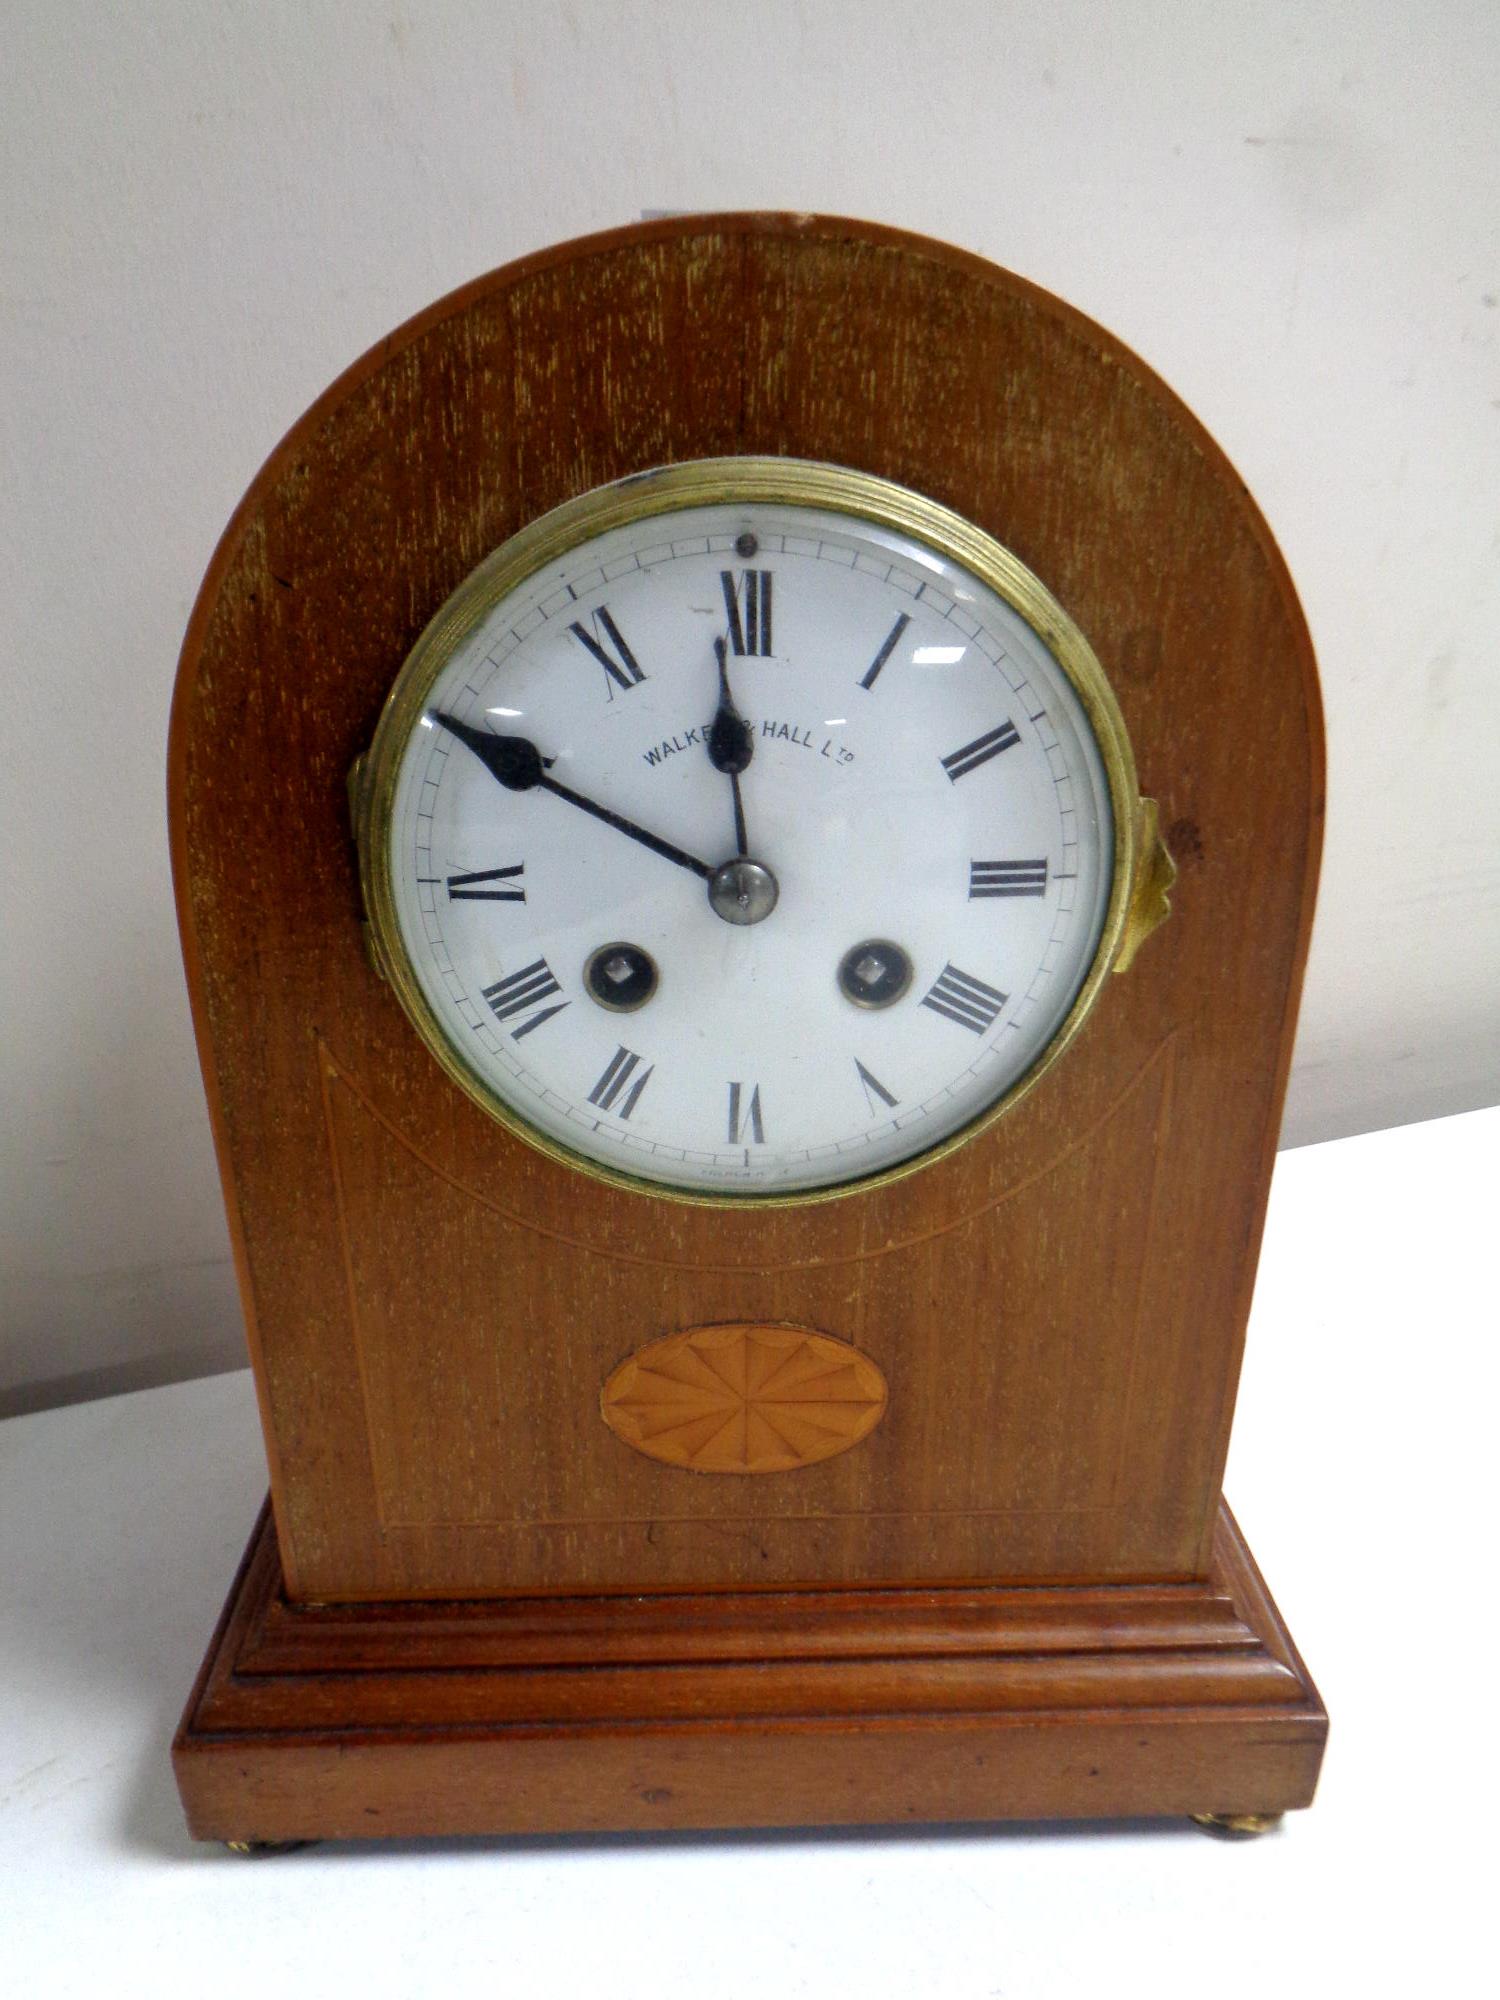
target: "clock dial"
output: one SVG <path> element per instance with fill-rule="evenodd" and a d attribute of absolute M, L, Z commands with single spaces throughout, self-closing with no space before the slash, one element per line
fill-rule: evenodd
<path fill-rule="evenodd" d="M 670 472 L 605 490 L 593 533 L 587 502 L 563 511 L 574 525 L 548 550 L 547 522 L 491 561 L 434 622 L 398 684 L 373 751 L 371 787 L 386 802 L 365 845 L 372 912 L 406 1006 L 452 1073 L 499 1117 L 606 1170 L 700 1197 L 831 1191 L 919 1160 L 1007 1100 L 1076 1020 L 1122 892 L 1115 829 L 1131 786 L 1108 770 L 1099 739 L 1128 760 L 1104 679 L 1080 638 L 1029 573 L 970 529 L 961 554 L 938 530 L 954 518 L 880 482 L 803 467 L 847 482 L 859 506 L 807 505 L 761 490 L 735 495 L 737 461 L 722 462 L 719 499 L 674 501 Z M 913 533 L 891 495 L 930 526 Z"/>

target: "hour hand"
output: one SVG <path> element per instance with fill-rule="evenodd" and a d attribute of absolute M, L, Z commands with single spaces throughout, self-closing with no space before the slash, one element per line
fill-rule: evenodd
<path fill-rule="evenodd" d="M 747 829 L 739 777 L 752 761 L 754 743 L 752 726 L 737 711 L 729 685 L 727 662 L 727 641 L 720 636 L 714 642 L 719 688 L 719 704 L 707 736 L 708 757 L 715 768 L 729 776 L 731 782 L 737 853 L 743 859 L 749 854 Z"/>
<path fill-rule="evenodd" d="M 727 646 L 723 637 L 714 640 L 719 682 L 719 704 L 708 734 L 708 750 L 710 761 L 717 770 L 736 777 L 749 766 L 753 753 L 753 729 L 736 708 L 729 688 L 727 670 Z"/>

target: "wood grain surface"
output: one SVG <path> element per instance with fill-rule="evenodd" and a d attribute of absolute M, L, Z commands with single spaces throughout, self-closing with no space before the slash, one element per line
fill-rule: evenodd
<path fill-rule="evenodd" d="M 929 1585 L 1205 1579 L 1312 906 L 1322 808 L 1322 728 L 1308 635 L 1274 544 L 1231 467 L 1168 389 L 1111 337 L 1036 288 L 956 250 L 869 225 L 803 216 L 675 218 L 562 247 L 483 278 L 393 334 L 332 387 L 273 454 L 224 534 L 185 640 L 171 734 L 171 819 L 184 951 L 266 1431 L 285 1588 L 291 1601 Z M 908 1179 L 836 1202 L 750 1213 L 697 1209 L 589 1181 L 509 1135 L 445 1079 L 366 960 L 344 782 L 408 650 L 432 612 L 480 558 L 538 513 L 601 482 L 672 460 L 739 451 L 822 459 L 897 479 L 970 517 L 1021 556 L 1083 626 L 1112 681 L 1180 873 L 1172 919 L 1108 987 L 1071 1052 L 1015 1110 L 952 1157 Z M 702 1476 L 631 1450 L 599 1417 L 601 1385 L 649 1341 L 727 1320 L 796 1324 L 854 1345 L 889 1385 L 885 1417 L 852 1451 L 768 1477 Z"/>

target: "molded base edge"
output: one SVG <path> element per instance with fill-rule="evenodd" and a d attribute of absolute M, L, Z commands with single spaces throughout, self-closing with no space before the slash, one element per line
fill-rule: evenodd
<path fill-rule="evenodd" d="M 299 1607 L 286 1600 L 270 1511 L 259 1520 L 174 1740 L 173 1761 L 191 1832 L 201 1840 L 244 1841 L 943 1822 L 1209 1813 L 1274 1814 L 1311 1803 L 1328 1728 L 1325 1712 L 1228 1511 L 1222 1504 L 1209 1576 L 1191 1583 L 714 1594 Z"/>

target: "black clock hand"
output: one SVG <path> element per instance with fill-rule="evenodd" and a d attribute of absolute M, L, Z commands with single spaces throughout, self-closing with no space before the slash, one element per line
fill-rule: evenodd
<path fill-rule="evenodd" d="M 716 769 L 729 775 L 732 787 L 737 851 L 740 857 L 748 857 L 749 849 L 739 777 L 752 760 L 754 743 L 752 726 L 738 713 L 729 687 L 727 667 L 727 641 L 721 637 L 714 642 L 719 684 L 719 705 L 708 733 L 707 744 L 710 760 Z"/>
<path fill-rule="evenodd" d="M 544 790 L 575 806 L 665 858 L 709 881 L 715 869 L 678 847 L 635 824 L 612 809 L 582 795 L 546 774 L 550 759 L 544 759 L 531 740 L 477 729 L 435 709 L 431 718 L 470 749 L 502 786 L 511 791 Z"/>

